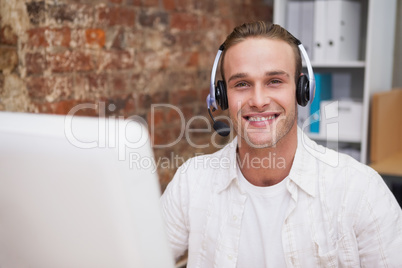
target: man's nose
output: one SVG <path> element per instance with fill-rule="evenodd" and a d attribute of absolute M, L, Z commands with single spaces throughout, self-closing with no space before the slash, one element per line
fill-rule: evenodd
<path fill-rule="evenodd" d="M 271 100 L 271 99 L 267 91 L 261 86 L 255 86 L 255 87 L 250 93 L 251 95 L 249 96 L 248 103 L 250 107 L 254 107 L 260 109 L 270 104 Z"/>

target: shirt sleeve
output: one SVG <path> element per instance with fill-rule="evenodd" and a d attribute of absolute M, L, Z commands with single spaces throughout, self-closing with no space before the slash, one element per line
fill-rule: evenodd
<path fill-rule="evenodd" d="M 361 201 L 358 218 L 359 219 L 355 226 L 356 237 L 358 242 L 358 247 L 361 267 L 402 267 L 402 211 L 395 198 L 381 177 L 374 170 L 367 186 L 365 193 Z"/>
<path fill-rule="evenodd" d="M 161 198 L 162 215 L 164 219 L 166 227 L 168 239 L 176 261 L 188 248 L 188 235 L 189 237 L 187 220 L 188 216 L 187 210 L 188 204 L 188 193 L 183 189 L 187 189 L 186 184 L 186 175 L 179 169 L 167 187 Z"/>

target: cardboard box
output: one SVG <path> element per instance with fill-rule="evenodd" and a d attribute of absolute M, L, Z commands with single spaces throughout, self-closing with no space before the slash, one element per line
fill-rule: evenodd
<path fill-rule="evenodd" d="M 374 94 L 372 98 L 371 116 L 370 141 L 370 166 L 377 170 L 380 174 L 394 176 L 402 176 L 402 89 L 396 89 L 385 92 Z"/>

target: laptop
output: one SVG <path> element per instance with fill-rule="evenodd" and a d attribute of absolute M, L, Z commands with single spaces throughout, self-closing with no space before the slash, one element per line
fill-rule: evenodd
<path fill-rule="evenodd" d="M 0 267 L 63 268 L 76 268 L 174 267 L 174 261 L 168 245 L 159 202 L 160 188 L 147 129 L 140 117 L 126 119 L 113 117 L 105 118 L 0 112 Z"/>

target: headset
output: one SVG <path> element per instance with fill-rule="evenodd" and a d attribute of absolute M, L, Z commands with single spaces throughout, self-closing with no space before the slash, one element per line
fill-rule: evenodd
<path fill-rule="evenodd" d="M 218 80 L 215 86 L 215 79 L 220 58 L 225 48 L 223 43 L 219 48 L 215 58 L 211 74 L 210 88 L 210 92 L 206 100 L 209 114 L 214 123 L 213 127 L 218 134 L 222 136 L 227 136 L 230 132 L 230 127 L 222 121 L 215 121 L 215 120 L 211 112 L 211 105 L 212 107 L 212 111 L 218 110 L 218 104 L 222 110 L 226 110 L 228 107 L 227 91 L 225 82 L 221 80 Z M 297 45 L 306 64 L 308 72 L 308 77 L 306 74 L 302 74 L 299 78 L 297 82 L 296 89 L 296 99 L 298 104 L 303 107 L 307 105 L 309 101 L 312 102 L 314 98 L 315 90 L 315 81 L 313 69 L 310 60 L 306 51 L 304 47 L 300 41 L 296 37 L 295 39 Z"/>

